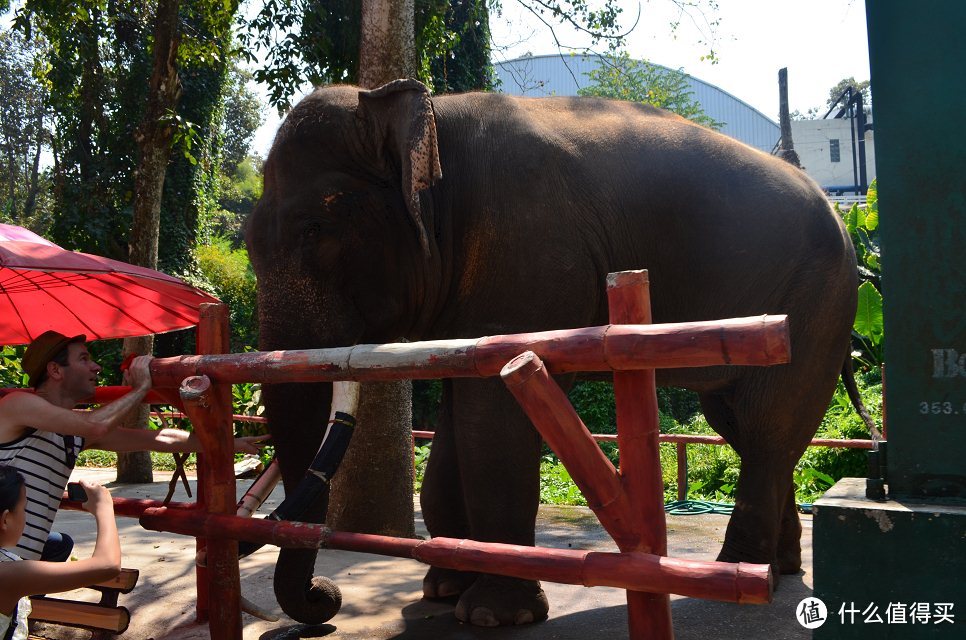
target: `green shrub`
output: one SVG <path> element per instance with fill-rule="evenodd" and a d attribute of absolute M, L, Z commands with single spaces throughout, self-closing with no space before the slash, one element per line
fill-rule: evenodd
<path fill-rule="evenodd" d="M 114 468 L 117 463 L 117 454 L 114 452 L 92 449 L 82 451 L 78 456 L 76 466 L 81 467 Z M 152 466 L 155 471 L 175 471 L 175 466 L 173 455 L 168 453 L 151 452 Z M 188 470 L 196 469 L 197 465 L 196 455 L 191 453 L 184 466 Z"/>
<path fill-rule="evenodd" d="M 431 441 L 423 445 L 414 447 L 415 478 L 414 487 L 414 493 L 420 493 L 425 473 L 426 466 L 431 449 Z"/>
<path fill-rule="evenodd" d="M 0 387 L 5 388 L 18 388 L 27 386 L 27 376 L 23 371 L 21 367 L 21 360 L 25 347 L 3 346 L 0 350 Z"/>
<path fill-rule="evenodd" d="M 438 412 L 442 396 L 442 380 L 412 380 L 412 410 L 413 428 L 419 430 L 435 430 L 438 419 Z"/>
<path fill-rule="evenodd" d="M 256 281 L 246 249 L 233 249 L 229 238 L 214 237 L 209 245 L 199 245 L 194 251 L 204 280 L 209 284 L 215 295 L 229 307 L 231 332 L 230 347 L 232 352 L 239 352 L 258 343 L 256 308 Z"/>
<path fill-rule="evenodd" d="M 546 504 L 587 506 L 587 501 L 574 483 L 568 471 L 555 455 L 546 455 L 541 459 L 540 470 L 540 502 Z"/>

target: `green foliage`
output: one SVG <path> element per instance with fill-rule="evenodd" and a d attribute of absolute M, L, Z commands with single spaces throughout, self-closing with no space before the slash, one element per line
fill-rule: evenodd
<path fill-rule="evenodd" d="M 125 0 L 107 6 L 96 0 L 75 0 L 68 11 L 57 0 L 28 0 L 21 5 L 14 23 L 16 28 L 28 38 L 35 34 L 43 36 L 50 48 L 44 65 L 37 68 L 38 76 L 47 89 L 54 134 L 52 146 L 56 161 L 53 173 L 54 214 L 49 234 L 62 245 L 118 259 L 127 259 L 126 239 L 130 221 L 133 186 L 134 131 L 143 111 L 148 67 L 145 40 L 151 28 L 146 19 L 139 18 L 140 6 Z"/>
<path fill-rule="evenodd" d="M 0 388 L 18 388 L 27 386 L 27 376 L 23 371 L 21 367 L 21 360 L 25 346 L 13 347 L 15 346 L 2 346 L 0 349 Z"/>
<path fill-rule="evenodd" d="M 862 340 L 866 353 L 874 355 L 874 361 L 881 362 L 881 346 L 883 334 L 883 300 L 882 296 L 872 283 L 867 281 L 860 285 L 858 291 L 858 302 L 856 316 L 854 324 L 854 329 L 859 335 L 858 339 Z M 871 364 L 869 360 L 864 360 L 863 364 Z"/>
<path fill-rule="evenodd" d="M 829 90 L 829 96 L 827 100 L 827 108 L 832 109 L 838 102 L 840 97 L 849 87 L 855 92 L 862 92 L 863 99 L 863 103 L 866 108 L 871 108 L 871 93 L 870 86 L 871 84 L 869 80 L 858 82 L 852 76 L 841 80 Z"/>
<path fill-rule="evenodd" d="M 117 466 L 117 453 L 113 452 L 94 449 L 89 449 L 81 452 L 78 456 L 76 464 L 79 467 L 113 468 Z M 167 453 L 150 452 L 153 469 L 157 471 L 174 471 L 176 467 L 172 455 Z M 191 453 L 184 465 L 186 469 L 197 469 L 197 454 Z"/>
<path fill-rule="evenodd" d="M 823 494 L 834 482 L 843 477 L 864 477 L 867 467 L 867 454 L 866 450 L 817 447 L 809 447 L 799 462 L 795 472 L 796 499 L 800 502 L 812 502 Z M 869 439 L 868 430 L 861 418 L 854 410 L 841 381 L 816 436 L 818 438 L 847 439 Z M 873 419 L 882 428 L 882 386 L 878 368 L 858 377 L 857 381 L 863 401 Z"/>
<path fill-rule="evenodd" d="M 489 15 L 486 0 L 415 0 L 415 13 L 416 50 L 419 59 L 420 75 L 437 94 L 491 89 L 491 80 Z"/>
<path fill-rule="evenodd" d="M 702 445 L 690 444 L 686 447 L 688 475 L 688 499 L 706 501 L 733 501 L 736 488 L 740 463 L 740 459 L 736 452 L 728 445 Z M 661 444 L 661 463 L 666 501 L 676 500 L 678 495 L 676 446 L 669 444 Z M 661 432 L 703 435 L 717 435 L 703 416 L 699 414 L 686 423 L 676 423 L 672 428 Z"/>
<path fill-rule="evenodd" d="M 254 79 L 268 87 L 270 104 L 282 111 L 304 84 L 357 83 L 361 20 L 361 3 L 349 0 L 337 0 L 325 3 L 307 0 L 279 0 L 267 3 L 246 25 L 240 37 L 249 63 L 259 62 L 253 52 L 262 49 L 264 64 L 253 73 Z M 414 0 L 415 45 L 419 68 L 418 77 L 438 93 L 488 88 L 489 84 L 489 30 L 486 0 Z"/>
<path fill-rule="evenodd" d="M 127 240 L 131 222 L 138 151 L 136 134 L 144 116 L 152 59 L 154 12 L 131 0 L 73 0 L 68 11 L 58 0 L 25 0 L 17 13 L 14 26 L 28 37 L 40 33 L 51 47 L 43 66 L 37 67 L 38 76 L 49 91 L 48 102 L 55 130 L 51 143 L 55 161 L 52 179 L 56 213 L 49 234 L 63 246 L 127 261 Z M 230 29 L 238 3 L 232 0 L 183 0 L 180 4 L 180 36 L 177 60 L 182 96 L 178 108 L 162 117 L 175 128 L 177 153 L 168 169 L 162 207 L 159 269 L 182 275 L 192 269 L 191 249 L 215 199 L 213 175 L 218 157 L 221 93 L 232 45 Z"/>
<path fill-rule="evenodd" d="M 413 428 L 419 430 L 435 430 L 438 420 L 438 413 L 441 401 L 443 384 L 441 380 L 412 380 L 412 394 L 413 398 L 412 409 Z"/>
<path fill-rule="evenodd" d="M 232 175 L 240 164 L 247 160 L 252 140 L 256 131 L 263 121 L 263 106 L 259 98 L 248 86 L 253 80 L 252 73 L 233 64 L 229 69 L 223 92 L 224 114 L 221 124 L 221 159 L 225 174 Z"/>
<path fill-rule="evenodd" d="M 232 248 L 230 240 L 216 237 L 212 239 L 210 244 L 198 246 L 195 253 L 200 271 L 206 282 L 210 284 L 213 293 L 229 307 L 231 334 L 230 341 L 231 351 L 236 352 L 244 351 L 246 347 L 257 344 L 257 329 L 256 306 L 257 299 L 256 280 L 248 258 L 247 250 Z"/>
<path fill-rule="evenodd" d="M 430 452 L 431 452 L 431 442 L 427 444 L 415 447 L 414 452 L 415 472 L 414 493 L 419 493 L 421 489 Z"/>
<path fill-rule="evenodd" d="M 358 55 L 360 43 L 361 3 L 348 0 L 336 0 L 324 3 L 311 0 L 276 0 L 264 4 L 259 12 L 244 26 L 240 38 L 249 63 L 259 62 L 255 52 L 261 48 L 264 64 L 254 72 L 254 78 L 269 88 L 269 102 L 282 112 L 304 84 L 355 83 L 358 78 Z M 490 14 L 500 14 L 500 0 L 414 0 L 414 27 L 419 79 L 439 93 L 491 88 L 490 59 Z M 624 41 L 618 21 L 622 10 L 615 0 L 591 3 L 586 0 L 521 0 L 523 5 L 552 30 L 554 24 L 567 24 L 590 36 L 593 42 L 607 41 L 614 48 Z"/>
<path fill-rule="evenodd" d="M 45 125 L 46 117 L 47 88 L 37 79 L 35 69 L 41 69 L 48 54 L 46 44 L 39 39 L 27 41 L 16 31 L 11 30 L 0 33 L 0 147 L 3 151 L 0 165 L 0 221 L 14 223 L 41 231 L 50 214 L 50 204 L 45 196 L 50 184 L 40 169 L 40 154 L 49 135 Z"/>
<path fill-rule="evenodd" d="M 854 205 L 845 214 L 836 206 L 836 211 L 842 216 L 856 251 L 860 279 L 858 307 L 853 328 L 853 357 L 859 370 L 866 371 L 879 368 L 882 362 L 884 333 L 883 314 L 883 301 L 881 291 L 881 252 L 878 232 L 879 218 L 876 180 L 869 187 L 866 207 Z"/>
<path fill-rule="evenodd" d="M 688 498 L 692 500 L 722 502 L 734 502 L 741 460 L 731 446 L 689 444 L 687 448 Z M 866 450 L 817 447 L 809 447 L 796 467 L 793 477 L 797 501 L 812 502 L 841 477 L 861 477 L 866 471 Z M 608 383 L 583 383 L 575 385 L 570 395 L 573 404 L 592 432 L 613 433 L 613 396 L 607 393 Z M 868 439 L 868 432 L 862 420 L 853 408 L 841 382 L 815 437 L 822 438 L 845 439 Z M 552 504 L 586 504 L 561 462 L 552 454 L 545 454 L 541 461 L 541 501 Z M 699 435 L 717 435 L 700 413 L 691 413 L 689 419 L 677 421 L 667 413 L 673 408 L 661 396 L 663 389 L 659 389 L 661 433 L 683 433 Z M 882 389 L 877 369 L 857 377 L 860 393 L 874 420 L 881 425 Z M 662 444 L 659 449 L 666 502 L 675 501 L 678 495 L 676 445 Z M 697 409 L 696 400 L 691 392 L 672 390 L 677 393 L 678 406 L 687 413 Z M 603 446 L 616 465 L 616 452 Z"/>
<path fill-rule="evenodd" d="M 546 455 L 541 459 L 540 470 L 540 502 L 548 504 L 578 505 L 587 506 L 586 499 L 575 485 L 569 473 L 563 464 L 554 455 Z"/>
<path fill-rule="evenodd" d="M 578 91 L 579 95 L 604 97 L 647 104 L 673 112 L 692 121 L 717 130 L 724 124 L 715 120 L 706 114 L 700 104 L 695 100 L 688 80 L 689 76 L 681 71 L 669 70 L 642 60 L 632 59 L 627 52 L 621 52 L 616 56 L 600 58 L 600 66 L 586 74 L 593 84 Z"/>
<path fill-rule="evenodd" d="M 361 3 L 353 0 L 333 0 L 329 2 L 314 2 L 310 0 L 277 0 L 264 3 L 258 13 L 244 25 L 239 37 L 242 45 L 240 54 L 250 65 L 257 62 L 256 51 L 262 49 L 264 65 L 253 72 L 255 80 L 268 88 L 270 104 L 282 111 L 303 84 L 352 83 L 357 78 L 356 67 L 360 41 Z"/>
<path fill-rule="evenodd" d="M 224 163 L 218 175 L 218 206 L 210 222 L 211 235 L 230 239 L 232 246 L 236 248 L 241 247 L 244 242 L 243 232 L 244 222 L 261 196 L 263 185 L 261 170 L 262 159 L 254 156 L 246 156 L 243 160 L 232 167 Z"/>

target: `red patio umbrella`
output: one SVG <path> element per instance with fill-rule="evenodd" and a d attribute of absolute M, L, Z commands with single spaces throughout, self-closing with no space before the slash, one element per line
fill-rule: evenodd
<path fill-rule="evenodd" d="M 66 335 L 85 334 L 89 340 L 138 336 L 187 328 L 198 323 L 200 303 L 219 302 L 216 298 L 191 286 L 179 279 L 157 271 L 98 256 L 66 250 L 21 227 L 0 223 L 0 345 L 26 344 L 46 330 L 53 329 Z"/>

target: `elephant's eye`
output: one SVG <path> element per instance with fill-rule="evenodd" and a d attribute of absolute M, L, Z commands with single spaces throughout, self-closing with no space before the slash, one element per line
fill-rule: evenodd
<path fill-rule="evenodd" d="M 323 196 L 322 199 L 322 206 L 324 210 L 329 209 L 337 205 L 339 200 L 345 194 L 341 193 L 331 193 Z"/>

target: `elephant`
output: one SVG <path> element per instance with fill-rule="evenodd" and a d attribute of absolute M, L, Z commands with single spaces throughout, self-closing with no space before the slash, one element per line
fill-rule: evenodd
<path fill-rule="evenodd" d="M 769 367 L 720 366 L 657 371 L 657 383 L 694 390 L 708 421 L 741 456 L 735 504 L 718 561 L 768 563 L 784 574 L 801 570 L 801 528 L 794 501 L 792 471 L 822 419 L 840 375 L 850 374 L 850 339 L 857 301 L 858 276 L 854 246 L 822 189 L 799 168 L 676 115 L 640 104 L 585 97 L 522 98 L 490 92 L 434 96 L 417 80 L 399 80 L 370 91 L 347 85 L 321 86 L 294 106 L 280 127 L 264 166 L 264 190 L 246 225 L 246 240 L 257 282 L 261 350 L 321 348 L 390 341 L 465 338 L 607 324 L 606 274 L 647 268 L 654 322 L 668 323 L 785 313 L 789 318 L 791 363 Z M 539 494 L 540 437 L 498 378 L 444 380 L 440 416 L 420 498 L 430 535 L 533 546 Z M 457 597 L 456 617 L 483 626 L 521 624 L 546 619 L 549 607 L 539 582 L 430 568 L 423 583 L 426 598 Z M 327 399 L 323 384 L 267 384 L 263 396 L 287 491 L 302 477 L 320 437 L 299 426 L 324 421 Z M 282 549 L 275 584 L 282 608 L 290 615 L 302 615 L 315 554 Z"/>

